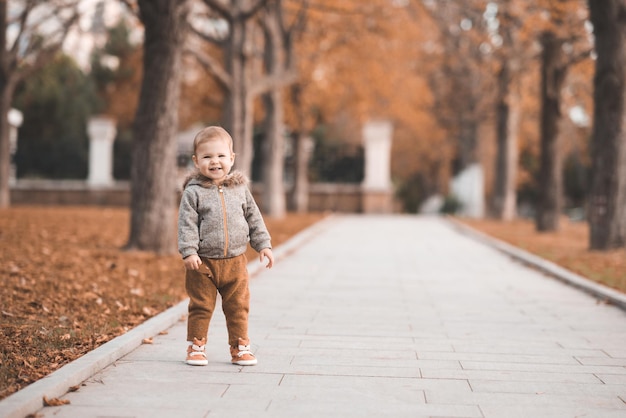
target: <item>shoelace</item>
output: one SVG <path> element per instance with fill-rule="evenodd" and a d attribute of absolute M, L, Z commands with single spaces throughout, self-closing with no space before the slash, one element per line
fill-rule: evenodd
<path fill-rule="evenodd" d="M 195 344 L 192 344 L 192 351 L 203 351 L 205 350 L 205 346 L 203 345 L 204 346 L 199 346 Z"/>
<path fill-rule="evenodd" d="M 238 347 L 239 351 L 238 353 L 238 357 L 242 357 L 247 354 L 253 356 L 253 354 L 250 350 L 250 345 L 246 345 L 246 346 L 239 345 Z"/>

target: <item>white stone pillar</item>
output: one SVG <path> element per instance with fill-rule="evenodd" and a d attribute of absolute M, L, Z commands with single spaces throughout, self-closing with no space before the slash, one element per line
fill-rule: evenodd
<path fill-rule="evenodd" d="M 469 166 L 455 177 L 451 181 L 450 187 L 453 195 L 459 200 L 462 206 L 460 210 L 459 215 L 480 219 L 484 217 L 485 211 L 484 173 L 481 165 L 476 163 Z"/>
<path fill-rule="evenodd" d="M 112 185 L 114 182 L 112 173 L 113 169 L 113 144 L 116 134 L 116 128 L 115 121 L 111 118 L 103 116 L 98 116 L 90 119 L 88 125 L 88 133 L 90 138 L 89 157 L 89 165 L 88 184 L 91 186 L 103 187 Z"/>
<path fill-rule="evenodd" d="M 10 164 L 9 181 L 9 185 L 12 186 L 16 184 L 17 180 L 17 170 L 15 161 L 15 157 L 17 150 L 17 131 L 23 122 L 23 114 L 19 110 L 11 108 L 8 112 L 7 117 L 9 125 L 9 129 L 10 151 L 9 153 L 11 162 Z"/>
<path fill-rule="evenodd" d="M 365 150 L 365 167 L 364 180 L 362 184 L 363 196 L 363 211 L 367 213 L 387 213 L 392 211 L 392 186 L 390 172 L 390 163 L 393 127 L 391 122 L 387 120 L 374 120 L 366 123 L 363 128 L 363 138 Z"/>
<path fill-rule="evenodd" d="M 392 130 L 393 130 L 391 122 L 384 120 L 367 122 L 363 128 L 363 137 L 365 149 L 365 177 L 363 182 L 363 186 L 365 190 L 385 191 L 389 190 L 391 186 L 390 175 L 390 163 Z"/>

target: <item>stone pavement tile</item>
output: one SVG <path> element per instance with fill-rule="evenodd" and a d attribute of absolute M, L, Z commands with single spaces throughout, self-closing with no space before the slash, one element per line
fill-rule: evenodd
<path fill-rule="evenodd" d="M 299 369 L 304 369 L 310 366 L 341 367 L 348 367 L 350 366 L 364 368 L 370 367 L 381 368 L 400 368 L 404 367 L 412 369 L 432 368 L 451 369 L 462 369 L 457 361 L 431 360 L 422 360 L 400 361 L 389 359 L 375 359 L 375 360 L 364 358 L 366 356 L 355 356 L 353 352 L 352 358 L 348 357 L 344 358 L 329 358 L 324 356 L 304 358 L 300 360 L 298 357 L 293 360 L 292 364 Z"/>
<path fill-rule="evenodd" d="M 395 350 L 402 351 L 407 349 L 412 351 L 423 350 L 452 351 L 452 347 L 447 339 L 439 337 L 426 338 L 402 337 L 381 338 L 373 336 L 352 336 L 347 338 L 343 336 L 315 335 L 301 336 L 300 348 L 321 349 L 368 350 Z"/>
<path fill-rule="evenodd" d="M 260 346 L 256 351 L 259 361 L 257 368 L 274 367 L 280 367 L 281 371 L 286 372 L 298 370 L 307 365 L 328 366 L 391 367 L 403 366 L 417 368 L 426 365 L 434 367 L 444 365 L 448 367 L 459 367 L 458 362 L 440 361 L 420 361 L 417 356 L 412 338 L 394 338 L 389 341 L 385 339 L 381 340 L 371 337 L 362 337 L 342 338 L 335 336 L 330 336 L 326 338 L 322 336 L 299 336 L 295 335 L 288 339 L 277 338 L 258 340 Z M 317 343 L 310 346 L 305 343 L 312 341 Z M 285 344 L 286 340 L 290 344 Z"/>
<path fill-rule="evenodd" d="M 626 385 L 626 374 L 622 373 L 623 374 L 608 374 L 596 373 L 596 375 L 600 380 L 606 384 Z"/>
<path fill-rule="evenodd" d="M 622 358 L 622 359 L 626 358 L 626 349 L 622 348 L 609 348 L 611 349 L 606 349 L 604 350 L 607 354 L 608 355 L 613 358 Z"/>
<path fill-rule="evenodd" d="M 421 378 L 420 369 L 413 367 L 375 367 L 360 365 L 345 366 L 343 365 L 334 365 L 330 367 L 327 365 L 320 365 L 313 364 L 309 365 L 303 365 L 282 370 L 276 368 L 276 372 L 284 374 L 317 375 L 339 376 L 372 377 L 414 378 Z M 265 373 L 259 361 L 258 366 L 245 368 L 242 372 L 246 374 L 259 373 Z"/>
<path fill-rule="evenodd" d="M 187 418 L 205 418 L 209 412 L 209 408 L 201 410 L 192 407 L 188 408 L 184 406 L 174 406 L 170 408 L 166 408 L 161 406 L 151 406 L 133 409 L 123 406 L 70 406 L 66 405 L 58 407 L 46 407 L 37 412 L 37 418 L 83 418 L 87 417 L 106 418 L 170 418 L 174 417 Z"/>
<path fill-rule="evenodd" d="M 465 370 L 495 370 L 514 371 L 568 373 L 591 374 L 614 374 L 626 376 L 626 368 L 617 366 L 604 366 L 573 364 L 550 364 L 527 362 L 509 362 L 511 363 L 495 362 L 461 361 L 462 368 Z"/>
<path fill-rule="evenodd" d="M 343 321 L 339 319 L 335 321 L 327 320 L 329 321 L 319 320 L 306 328 L 307 333 L 313 334 L 344 335 L 348 338 L 352 335 L 361 335 L 374 332 L 373 333 L 382 339 L 398 336 L 413 336 L 414 333 L 411 327 L 406 324 L 390 322 L 378 322 L 378 320 L 373 320 L 369 322 L 364 321 L 356 324 L 352 323 L 348 320 Z"/>
<path fill-rule="evenodd" d="M 606 356 L 589 357 L 591 356 L 575 356 L 576 360 L 580 362 L 580 364 L 587 365 L 592 365 L 615 366 L 620 366 L 625 368 L 624 372 L 626 373 L 626 358 L 611 358 Z"/>
<path fill-rule="evenodd" d="M 540 393 L 524 393 L 478 392 L 464 393 L 444 391 L 430 391 L 426 390 L 426 403 L 443 404 L 457 404 L 480 405 L 481 407 L 487 405 L 500 405 L 504 406 L 513 405 L 544 406 L 585 407 L 593 406 L 595 408 L 620 410 L 626 415 L 626 404 L 617 396 L 609 396 L 589 395 L 583 396 L 568 394 L 564 395 Z"/>
<path fill-rule="evenodd" d="M 565 348 L 553 341 L 501 340 L 491 342 L 466 340 L 456 340 L 451 342 L 455 352 L 464 353 L 508 354 L 523 355 L 559 355 L 576 357 L 577 356 L 610 357 L 604 350 L 583 348 L 585 349 L 569 348 Z"/>
<path fill-rule="evenodd" d="M 308 418 L 331 417 L 351 418 L 380 417 L 392 416 L 398 418 L 483 418 L 484 416 L 478 406 L 459 405 L 442 405 L 395 403 L 383 403 L 366 399 L 362 397 L 332 398 L 325 400 L 307 398 L 303 399 L 285 398 L 278 396 L 269 402 L 267 406 L 262 409 L 255 403 L 243 403 L 237 400 L 224 400 L 211 409 L 206 418 L 234 416 L 238 418 L 256 418 L 260 416 L 275 418 Z"/>
<path fill-rule="evenodd" d="M 480 405 L 485 418 L 533 418 L 537 417 L 546 418 L 582 417 L 589 418 L 623 418 L 625 411 L 617 409 L 604 409 L 593 406 L 561 406 L 543 405 L 539 406 L 525 405 Z"/>
<path fill-rule="evenodd" d="M 516 393 L 539 394 L 554 394 L 559 395 L 615 397 L 619 397 L 626 394 L 626 387 L 619 385 L 610 385 L 599 382 L 594 384 L 576 383 L 561 383 L 533 381 L 489 381 L 476 379 L 468 381 L 472 391 L 478 393 L 482 392 L 489 393 Z"/>
<path fill-rule="evenodd" d="M 294 358 L 291 364 L 298 365 L 314 364 L 323 365 L 365 365 L 381 367 L 389 367 L 394 365 L 419 366 L 416 352 L 410 349 L 402 350 L 360 350 L 358 351 L 352 350 L 348 347 L 344 348 L 334 349 L 314 348 L 316 349 L 303 348 L 299 349 Z"/>
<path fill-rule="evenodd" d="M 255 395 L 265 399 L 272 399 L 267 409 L 269 416 L 337 416 L 346 417 L 383 416 L 442 416 L 481 416 L 478 407 L 449 405 L 444 407 L 425 405 L 423 387 L 437 387 L 445 389 L 440 383 L 418 379 L 388 378 L 365 376 L 356 378 L 351 376 L 318 376 L 286 375 L 278 387 L 260 387 Z M 225 401 L 246 397 L 246 389 L 242 387 L 231 387 L 224 396 Z M 448 382 L 447 389 L 469 392 L 469 387 L 466 382 Z"/>
<path fill-rule="evenodd" d="M 530 372 L 526 371 L 478 370 L 431 369 L 425 369 L 420 369 L 422 378 L 445 379 L 465 379 L 470 381 L 475 380 L 516 381 L 538 381 L 560 383 L 560 382 L 579 383 L 587 383 L 594 384 L 602 381 L 599 377 L 593 374 L 576 373 Z"/>
<path fill-rule="evenodd" d="M 276 385 L 281 381 L 282 373 L 268 373 L 262 370 L 257 370 L 257 373 L 243 373 L 248 367 L 233 365 L 228 362 L 217 363 L 209 361 L 208 366 L 190 366 L 181 361 L 176 363 L 150 362 L 120 362 L 105 370 L 102 374 L 94 376 L 88 383 L 92 381 L 96 383 L 101 382 L 108 383 L 109 381 L 124 380 L 127 376 L 137 381 L 142 381 L 150 387 L 154 381 L 155 386 L 162 382 L 178 381 L 183 385 L 198 382 L 217 384 L 242 384 L 251 385 L 255 384 Z"/>
<path fill-rule="evenodd" d="M 206 408 L 208 398 L 218 398 L 229 388 L 228 384 L 218 383 L 219 384 L 207 383 L 198 379 L 183 382 L 178 379 L 172 379 L 168 381 L 158 381 L 127 377 L 119 379 L 112 385 L 104 390 L 99 385 L 108 385 L 106 380 L 102 382 L 90 381 L 87 385 L 80 388 L 80 396 L 76 393 L 71 393 L 64 397 L 70 401 L 72 406 L 104 406 L 111 405 L 111 399 L 115 399 L 115 406 L 133 409 L 147 407 L 172 409 L 177 405 L 192 409 L 202 410 Z M 163 396 L 168 393 L 175 393 L 175 396 Z"/>
<path fill-rule="evenodd" d="M 563 350 L 553 354 L 513 354 L 491 353 L 442 352 L 418 352 L 418 358 L 422 360 L 452 360 L 461 361 L 462 365 L 468 362 L 478 362 L 491 364 L 495 363 L 550 364 L 581 365 L 581 363 L 576 357 L 560 352 Z"/>
<path fill-rule="evenodd" d="M 109 384 L 107 378 L 100 381 L 98 376 L 88 381 L 76 392 L 71 392 L 63 397 L 72 403 L 63 407 L 63 414 L 77 407 L 105 407 L 112 406 L 125 409 L 129 412 L 146 408 L 153 408 L 174 409 L 177 405 L 188 409 L 201 411 L 208 409 L 210 399 L 218 399 L 228 389 L 228 385 L 222 384 L 214 384 L 195 381 L 185 385 L 176 379 L 165 381 L 148 380 L 126 376 L 122 379 L 118 379 Z M 164 396 L 169 393 L 175 393 L 175 396 Z"/>

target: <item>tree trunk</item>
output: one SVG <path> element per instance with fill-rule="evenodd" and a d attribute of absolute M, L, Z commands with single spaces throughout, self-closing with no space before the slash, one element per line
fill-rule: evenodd
<path fill-rule="evenodd" d="M 253 143 L 253 98 L 250 91 L 252 80 L 251 63 L 246 53 L 250 27 L 249 19 L 239 15 L 234 15 L 230 25 L 230 35 L 225 47 L 226 72 L 231 75 L 231 82 L 229 91 L 227 91 L 223 124 L 233 138 L 235 151 L 237 155 L 236 164 L 237 169 L 250 176 L 252 171 L 252 162 L 254 154 Z"/>
<path fill-rule="evenodd" d="M 541 124 L 540 128 L 541 138 L 540 167 L 538 187 L 539 191 L 539 198 L 537 203 L 535 223 L 537 231 L 557 231 L 559 226 L 559 220 L 562 204 L 562 165 L 559 142 L 559 122 L 561 114 L 560 105 L 560 93 L 566 76 L 567 66 L 562 48 L 564 40 L 556 38 L 552 32 L 545 32 L 541 38 L 543 48 L 541 66 Z"/>
<path fill-rule="evenodd" d="M 6 48 L 7 14 L 7 2 L 4 1 L 0 3 L 0 39 L 1 43 L 0 56 L 0 151 L 0 208 L 5 208 L 10 206 L 10 188 L 9 179 L 11 166 L 10 145 L 10 136 L 8 118 L 8 113 L 11 103 L 12 92 L 11 91 L 11 84 L 9 80 L 9 75 L 8 60 Z"/>
<path fill-rule="evenodd" d="M 176 136 L 178 128 L 178 109 L 179 105 L 182 46 L 185 38 L 188 4 L 187 0 L 139 0 L 139 14 L 145 29 L 144 41 L 143 76 L 139 101 L 133 128 L 134 137 L 133 144 L 131 176 L 131 210 L 130 235 L 127 248 L 151 251 L 159 253 L 174 253 L 176 238 L 175 220 L 176 208 Z"/>
<path fill-rule="evenodd" d="M 291 94 L 296 116 L 296 126 L 294 134 L 294 152 L 295 156 L 294 183 L 293 191 L 290 195 L 289 207 L 293 211 L 300 213 L 304 213 L 308 212 L 308 197 L 309 193 L 308 170 L 309 155 L 307 147 L 307 142 L 311 140 L 304 134 L 304 109 L 301 100 L 301 86 L 297 84 L 291 87 Z"/>
<path fill-rule="evenodd" d="M 597 1 L 589 0 L 590 18 L 594 28 L 596 58 L 594 82 L 594 116 L 591 145 L 592 167 L 591 189 L 589 203 L 590 248 L 596 250 L 607 250 L 624 246 L 626 242 L 626 134 L 624 130 L 624 94 L 626 74 L 625 38 L 626 34 L 626 3 L 622 0 L 613 0 Z"/>
<path fill-rule="evenodd" d="M 478 142 L 477 138 L 478 122 L 477 118 L 472 115 L 461 114 L 459 122 L 459 139 L 457 155 L 457 163 L 453 174 L 457 174 L 461 172 L 477 161 L 478 149 L 477 151 Z"/>
<path fill-rule="evenodd" d="M 10 128 L 8 118 L 8 113 L 10 109 L 14 90 L 14 83 L 8 80 L 5 74 L 0 74 L 0 208 L 6 208 L 10 206 L 10 185 L 9 180 L 11 171 L 10 136 Z"/>
<path fill-rule="evenodd" d="M 308 212 L 309 194 L 308 168 L 309 156 L 307 144 L 311 142 L 310 136 L 309 138 L 300 130 L 295 132 L 294 141 L 295 167 L 294 165 L 294 183 L 292 192 L 290 196 L 289 208 L 296 213 L 304 213 Z"/>
<path fill-rule="evenodd" d="M 270 216 L 276 218 L 284 217 L 286 210 L 285 194 L 283 177 L 284 171 L 284 111 L 281 85 L 274 85 L 269 91 L 263 95 L 266 116 L 265 121 L 265 131 L 263 173 L 263 203 L 264 211 Z M 284 60 L 282 54 L 283 48 L 282 35 L 280 31 L 279 15 L 275 4 L 269 2 L 264 16 L 265 48 L 264 62 L 266 73 L 270 75 L 280 74 L 283 70 Z"/>
<path fill-rule="evenodd" d="M 284 169 L 284 140 L 283 129 L 284 125 L 282 116 L 283 108 L 281 93 L 280 91 L 272 91 L 264 95 L 264 100 L 266 116 L 265 125 L 265 137 L 263 150 L 264 158 L 262 167 L 263 175 L 263 197 L 262 199 L 264 211 L 267 215 L 276 218 L 280 218 L 284 217 L 286 210 L 286 205 L 284 183 L 283 179 Z"/>
<path fill-rule="evenodd" d="M 519 116 L 519 97 L 515 88 L 512 84 L 512 74 L 511 63 L 510 59 L 503 61 L 500 73 L 498 75 L 498 88 L 496 106 L 496 130 L 497 150 L 495 170 L 495 181 L 492 199 L 492 216 L 499 220 L 510 221 L 516 216 L 516 182 L 518 153 L 517 148 L 517 139 Z"/>

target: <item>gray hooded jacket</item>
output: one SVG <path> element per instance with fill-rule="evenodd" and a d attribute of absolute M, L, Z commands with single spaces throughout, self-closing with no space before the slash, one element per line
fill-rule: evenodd
<path fill-rule="evenodd" d="M 248 187 L 248 180 L 241 172 L 235 171 L 226 177 L 225 181 L 219 186 L 200 174 L 193 175 L 186 180 L 179 209 L 178 226 L 178 249 L 183 258 L 194 254 L 208 258 L 229 258 L 245 253 L 248 241 L 257 252 L 271 247 L 271 239 L 257 205 Z"/>

